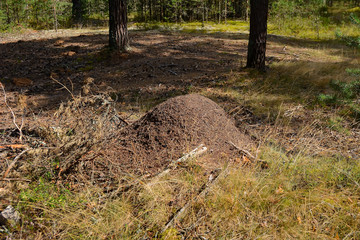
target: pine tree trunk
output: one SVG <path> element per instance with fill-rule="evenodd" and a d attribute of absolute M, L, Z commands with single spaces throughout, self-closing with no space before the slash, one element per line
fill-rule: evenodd
<path fill-rule="evenodd" d="M 165 17 L 164 10 L 165 12 L 164 0 L 161 0 L 160 8 L 161 12 L 161 22 L 164 22 L 164 15 Z"/>
<path fill-rule="evenodd" d="M 218 10 L 219 16 L 218 22 L 220 25 L 221 21 L 221 0 L 217 0 L 219 1 L 218 4 L 219 2 L 218 6 Z"/>
<path fill-rule="evenodd" d="M 245 5 L 246 3 L 245 10 L 245 21 L 248 21 L 249 17 L 249 8 L 250 10 L 249 4 L 249 0 L 246 0 Z"/>
<path fill-rule="evenodd" d="M 78 25 L 82 23 L 83 11 L 83 9 L 82 0 L 72 0 L 72 15 L 73 23 L 76 25 Z"/>
<path fill-rule="evenodd" d="M 251 10 L 250 17 L 250 33 L 248 46 L 247 63 L 246 67 L 251 68 L 256 68 L 260 70 L 265 70 L 265 54 L 266 50 L 267 30 L 268 5 L 269 0 L 250 0 L 250 6 Z"/>
<path fill-rule="evenodd" d="M 140 11 L 141 16 L 140 14 L 141 21 L 145 21 L 144 14 L 144 1 L 143 0 L 139 1 L 141 2 L 140 8 L 141 6 L 141 13 Z"/>
<path fill-rule="evenodd" d="M 12 23 L 11 22 L 10 14 L 8 2 L 5 0 L 6 11 L 7 21 L 6 20 L 7 24 L 8 24 Z"/>
<path fill-rule="evenodd" d="M 56 2 L 58 1 L 54 0 L 53 4 L 53 8 L 54 24 L 54 28 L 57 33 L 58 28 L 58 24 L 57 15 Z"/>
<path fill-rule="evenodd" d="M 205 0 L 203 0 L 202 3 L 202 27 L 206 26 L 204 25 L 205 19 Z"/>
<path fill-rule="evenodd" d="M 227 0 L 224 0 L 224 19 L 226 25 L 227 23 Z"/>
<path fill-rule="evenodd" d="M 152 15 L 152 2 L 153 1 L 149 0 L 149 17 L 151 22 L 153 20 Z"/>
<path fill-rule="evenodd" d="M 129 49 L 129 45 L 127 25 L 127 9 L 126 0 L 109 0 L 109 48 L 117 51 L 124 52 Z"/>

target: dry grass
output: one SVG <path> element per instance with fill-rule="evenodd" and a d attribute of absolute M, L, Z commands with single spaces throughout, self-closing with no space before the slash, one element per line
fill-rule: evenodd
<path fill-rule="evenodd" d="M 280 115 L 282 116 L 286 112 L 297 106 L 311 108 L 315 107 L 321 111 L 325 110 L 317 107 L 318 101 L 318 97 L 321 93 L 326 94 L 332 92 L 330 85 L 334 81 L 348 82 L 355 81 L 357 77 L 349 75 L 345 70 L 357 66 L 341 58 L 342 61 L 330 62 L 294 61 L 281 61 L 270 64 L 270 68 L 266 74 L 259 74 L 251 70 L 244 70 L 228 74 L 226 81 L 216 83 L 210 88 L 199 90 L 205 95 L 220 101 L 224 102 L 225 106 L 231 103 L 241 104 L 250 107 L 256 116 L 270 117 L 274 120 Z"/>
<path fill-rule="evenodd" d="M 145 236 L 163 239 L 179 239 L 183 237 L 190 239 L 202 237 L 206 239 L 252 239 L 256 238 L 267 239 L 356 239 L 360 236 L 358 231 L 360 222 L 359 211 L 360 164 L 357 160 L 339 157 L 330 158 L 312 157 L 301 155 L 287 155 L 275 147 L 262 146 L 258 157 L 268 163 L 268 168 L 264 169 L 257 165 L 245 167 L 238 164 L 231 165 L 229 174 L 218 182 L 205 197 L 194 200 L 201 186 L 206 180 L 196 161 L 184 168 L 175 171 L 170 175 L 149 183 L 144 182 L 126 192 L 118 193 L 116 197 L 111 197 L 95 186 L 87 186 L 76 192 L 67 191 L 64 186 L 44 182 L 33 186 L 23 192 L 18 206 L 25 218 L 22 228 L 23 234 L 29 239 L 37 235 L 45 238 L 68 239 L 139 239 Z M 173 214 L 188 202 L 192 204 L 184 219 L 161 235 L 161 230 Z M 29 223 L 36 224 L 32 231 Z"/>
<path fill-rule="evenodd" d="M 222 181 L 218 188 L 199 205 L 204 214 L 196 217 L 206 216 L 201 225 L 208 228 L 199 233 L 211 239 L 215 238 L 234 239 L 239 238 L 252 239 L 256 238 L 269 239 L 332 239 L 337 237 L 355 239 L 360 236 L 357 230 L 359 226 L 358 205 L 358 195 L 359 165 L 356 160 L 346 159 L 319 159 L 300 156 L 286 156 L 272 148 L 264 148 L 261 158 L 269 160 L 270 168 L 264 171 L 257 169 L 235 169 L 226 180 Z"/>
<path fill-rule="evenodd" d="M 41 212 L 38 218 L 30 218 L 25 222 L 31 222 L 38 226 L 43 226 L 32 232 L 27 224 L 23 225 L 27 238 L 41 234 L 46 238 L 67 239 L 139 239 L 145 235 L 153 236 L 160 235 L 160 231 L 173 214 L 195 195 L 205 181 L 205 177 L 200 173 L 201 169 L 193 162 L 179 170 L 173 172 L 171 177 L 165 176 L 154 181 L 141 182 L 126 192 L 113 193 L 104 193 L 103 189 L 89 185 L 82 187 L 80 191 L 72 192 L 68 191 L 62 192 L 65 186 L 56 186 L 50 183 L 45 183 L 38 186 L 31 186 L 29 190 L 22 193 L 19 207 L 26 216 L 30 216 L 36 212 Z"/>
<path fill-rule="evenodd" d="M 295 152 L 290 152 L 271 143 L 271 139 L 277 138 L 275 129 L 283 129 L 289 123 L 277 120 L 274 127 L 263 133 L 260 146 L 255 153 L 261 161 L 266 162 L 266 167 L 256 164 L 244 166 L 237 160 L 228 167 L 229 173 L 212 187 L 210 192 L 203 197 L 197 198 L 202 186 L 207 180 L 206 170 L 201 164 L 205 159 L 197 159 L 161 178 L 154 180 L 130 179 L 124 175 L 118 185 L 119 191 L 108 192 L 98 186 L 90 184 L 73 188 L 60 182 L 56 183 L 42 178 L 21 193 L 18 208 L 22 213 L 24 221 L 18 233 L 28 239 L 38 238 L 75 239 L 140 239 L 144 238 L 155 239 L 252 239 L 256 238 L 267 239 L 357 239 L 360 235 L 358 231 L 360 221 L 358 213 L 360 209 L 359 201 L 360 163 L 355 159 L 335 155 L 331 156 L 307 155 L 307 150 L 310 146 L 299 143 L 301 147 Z M 183 220 L 175 221 L 174 227 L 162 232 L 163 228 L 175 213 L 187 203 L 191 204 Z M 217 97 L 224 97 L 240 100 L 234 92 L 217 90 Z M 129 190 L 122 191 L 124 185 L 135 183 Z M 304 128 L 301 132 L 307 133 L 310 128 Z"/>
<path fill-rule="evenodd" d="M 114 102 L 110 97 L 103 95 L 91 95 L 93 96 L 77 97 L 73 96 L 72 100 L 62 104 L 54 115 L 54 122 L 42 124 L 35 130 L 46 145 L 44 148 L 36 148 L 31 152 L 32 156 L 32 161 L 28 167 L 36 177 L 45 175 L 50 178 L 60 178 L 63 173 L 69 173 L 83 155 L 92 149 L 96 146 L 100 147 L 100 143 L 111 137 L 111 133 L 114 133 L 114 130 L 124 125 L 124 121 L 119 116 L 114 107 Z"/>
<path fill-rule="evenodd" d="M 32 171 L 29 176 L 33 178 L 33 184 L 20 188 L 14 188 L 19 194 L 16 203 L 23 220 L 20 226 L 9 228 L 11 234 L 2 232 L 0 236 L 21 239 L 140 239 L 271 239 L 360 239 L 360 162 L 353 157 L 358 150 L 359 132 L 359 123 L 343 112 L 341 107 L 323 107 L 318 102 L 318 94 L 330 92 L 329 84 L 331 80 L 350 82 L 355 79 L 344 70 L 357 66 L 359 60 L 347 51 L 339 55 L 339 49 L 329 48 L 307 49 L 291 45 L 288 49 L 289 54 L 295 53 L 304 57 L 304 61 L 273 61 L 268 72 L 263 74 L 241 69 L 226 74 L 223 81 L 217 81 L 205 87 L 193 87 L 189 92 L 199 92 L 216 100 L 235 118 L 239 127 L 254 138 L 259 147 L 252 152 L 267 165 L 257 164 L 242 166 L 240 156 L 228 167 L 229 173 L 217 183 L 205 197 L 197 197 L 202 186 L 207 182 L 209 171 L 203 164 L 207 156 L 193 161 L 159 179 L 153 180 L 124 174 L 112 182 L 112 190 L 104 188 L 93 182 L 86 182 L 86 177 L 77 176 L 82 181 L 65 181 L 61 176 L 62 169 L 66 169 L 94 146 L 105 147 L 99 143 L 110 137 L 121 122 L 112 100 L 103 96 L 76 98 L 62 106 L 57 113 L 57 128 L 42 126 L 38 132 L 50 148 L 36 150 L 23 168 Z M 175 213 L 187 203 L 191 203 L 189 210 L 181 221 L 177 221 L 173 227 L 162 233 L 162 229 Z M 152 107 L 159 99 L 147 102 L 153 95 L 136 103 L 140 113 Z M 176 89 L 176 94 L 182 93 L 185 89 Z"/>

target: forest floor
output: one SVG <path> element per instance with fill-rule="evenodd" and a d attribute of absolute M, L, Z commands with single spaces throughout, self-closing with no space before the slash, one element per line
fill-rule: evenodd
<path fill-rule="evenodd" d="M 115 114 L 121 119 L 130 124 L 160 103 L 172 97 L 192 93 L 198 93 L 215 101 L 235 120 L 235 124 L 241 132 L 251 137 L 255 144 L 251 151 L 254 155 L 269 164 L 273 161 L 274 172 L 281 170 L 280 163 L 301 161 L 311 163 L 328 159 L 329 165 L 343 161 L 357 169 L 358 165 L 354 162 L 360 155 L 360 126 L 358 118 L 344 105 L 329 106 L 318 100 L 321 94 L 332 93 L 331 81 L 355 82 L 357 78 L 347 74 L 346 69 L 358 67 L 360 62 L 359 52 L 336 41 L 316 41 L 269 35 L 266 61 L 269 68 L 266 73 L 259 73 L 254 70 L 245 69 L 248 37 L 247 33 L 186 33 L 179 31 L 130 31 L 131 52 L 118 54 L 109 52 L 106 47 L 108 38 L 106 30 L 85 30 L 35 31 L 18 34 L 0 36 L 0 79 L 5 91 L 0 94 L 3 103 L 5 92 L 8 105 L 0 103 L 0 146 L 22 144 L 15 130 L 12 111 L 19 126 L 24 122 L 23 131 L 25 135 L 36 134 L 37 146 L 46 147 L 58 147 L 45 145 L 49 137 L 40 136 L 36 129 L 43 127 L 54 130 L 63 127 L 66 119 L 58 119 L 61 103 L 99 96 L 109 96 L 108 101 L 113 101 Z M 189 238 L 215 238 L 220 236 L 252 238 L 258 234 L 271 238 L 292 236 L 305 239 L 309 236 L 320 239 L 358 236 L 357 224 L 344 221 L 341 229 L 336 228 L 336 221 L 330 226 L 312 222 L 308 219 L 326 222 L 317 216 L 311 216 L 303 209 L 293 216 L 293 225 L 269 230 L 270 225 L 277 226 L 280 220 L 273 215 L 262 218 L 264 208 L 247 205 L 253 215 L 247 217 L 258 223 L 257 227 L 243 226 L 241 231 L 231 231 L 232 227 L 215 221 L 203 223 L 210 216 L 195 208 L 197 220 L 185 218 L 182 228 L 178 226 L 167 233 L 173 236 L 185 236 Z M 286 172 L 296 173 L 304 167 L 285 168 L 281 181 L 274 180 L 267 193 L 273 194 L 268 198 L 258 191 L 264 204 L 278 204 L 277 198 L 283 198 L 287 187 L 289 193 L 296 192 L 296 188 L 305 189 L 307 194 L 310 179 L 327 182 L 318 178 L 319 171 L 331 172 L 328 164 L 326 170 L 312 166 L 316 173 L 307 172 L 300 176 L 308 179 L 296 179 L 296 186 L 284 186 L 287 177 Z M 40 211 L 40 201 L 31 199 L 28 184 L 12 186 L 18 190 L 14 192 L 4 181 L 1 187 L 2 209 L 10 203 L 20 205 L 24 215 Z M 151 237 L 158 232 L 169 217 L 163 210 L 163 218 L 155 220 L 155 213 L 149 213 L 152 221 L 138 212 L 131 217 L 139 221 L 130 220 L 129 226 L 121 225 L 125 232 L 116 233 L 129 238 L 146 233 Z M 64 223 L 61 227 L 53 226 L 53 237 L 60 238 L 75 236 L 81 231 L 84 237 L 109 237 L 117 235 L 113 228 L 102 235 L 97 230 L 89 231 L 79 226 L 75 232 L 66 232 L 70 225 Z M 334 176 L 325 176 L 334 181 L 347 181 L 344 186 L 348 203 L 356 205 L 360 199 L 357 193 L 349 193 L 351 187 L 357 188 L 359 173 L 350 171 L 334 180 Z M 168 195 L 163 203 L 173 211 L 186 203 L 189 194 L 184 190 L 174 190 L 173 194 L 185 194 L 183 199 Z M 36 224 L 40 230 L 32 233 L 17 229 L 17 233 L 40 237 L 51 227 L 40 220 Z M 8 162 L 20 152 L 14 149 L 2 155 L 0 171 L 4 173 L 8 167 Z M 258 170 L 250 170 L 254 173 L 244 183 L 246 188 L 247 181 L 265 181 L 266 177 L 258 179 Z M 142 199 L 141 207 L 152 207 L 157 196 L 151 201 Z M 134 230 L 144 216 L 147 227 Z M 234 187 L 242 181 L 230 174 Z M 219 205 L 223 206 L 231 197 L 222 192 L 225 197 Z M 201 201 L 199 208 L 209 210 L 210 206 Z M 35 205 L 26 203 L 36 201 L 37 210 L 31 209 Z M 177 188 L 184 189 L 191 187 L 186 184 Z M 16 172 L 7 176 L 16 178 Z M 20 171 L 21 164 L 13 169 Z M 129 202 L 124 203 L 124 208 L 129 207 Z M 360 218 L 353 215 L 353 222 Z M 342 212 L 335 207 L 331 211 Z M 218 203 L 214 196 L 214 207 Z M 47 185 L 47 191 L 53 189 Z M 19 194 L 23 197 L 18 201 Z"/>
<path fill-rule="evenodd" d="M 69 100 L 72 94 L 79 95 L 87 82 L 87 78 L 91 77 L 90 90 L 92 94 L 103 93 L 116 97 L 118 104 L 122 104 L 119 110 L 134 120 L 159 103 L 170 97 L 195 92 L 218 100 L 223 107 L 231 111 L 240 104 L 248 110 L 236 111 L 233 116 L 242 115 L 241 111 L 254 112 L 256 119 L 262 119 L 262 125 L 270 124 L 269 115 L 273 118 L 282 112 L 293 111 L 298 121 L 288 124 L 290 128 L 299 129 L 298 124 L 309 124 L 310 117 L 305 111 L 318 111 L 306 108 L 314 103 L 314 97 L 329 90 L 329 83 L 333 80 L 352 80 L 351 76 L 347 76 L 346 69 L 357 66 L 359 59 L 358 52 L 335 42 L 329 42 L 299 40 L 276 36 L 269 36 L 267 51 L 267 65 L 271 67 L 266 74 L 255 74 L 250 70 L 245 69 L 247 48 L 247 34 L 226 33 L 204 34 L 149 31 L 135 31 L 130 33 L 132 50 L 128 53 L 120 54 L 111 54 L 106 50 L 107 38 L 107 31 L 64 30 L 57 33 L 45 31 L 1 38 L 1 60 L 0 75 L 7 94 L 8 102 L 18 116 L 19 122 L 25 107 L 25 128 L 34 125 L 37 119 L 50 117 L 62 102 Z M 332 149 L 345 155 L 356 155 L 360 150 L 343 143 L 348 137 L 337 139 L 342 143 L 330 141 L 326 149 L 319 146 L 317 151 Z M 0 110 L 1 129 L 13 128 L 12 117 L 7 107 L 3 104 Z M 326 122 L 331 115 L 314 117 Z M 348 126 L 345 120 L 340 125 Z M 345 153 L 338 148 L 346 148 Z M 262 127 L 254 126 L 255 131 Z M 354 148 L 356 152 L 346 151 Z"/>

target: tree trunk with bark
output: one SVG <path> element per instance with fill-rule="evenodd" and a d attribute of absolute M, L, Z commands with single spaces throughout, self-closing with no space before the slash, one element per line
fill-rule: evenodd
<path fill-rule="evenodd" d="M 6 23 L 9 24 L 11 23 L 10 13 L 9 8 L 8 2 L 5 0 L 6 12 L 6 16 L 7 18 Z"/>
<path fill-rule="evenodd" d="M 83 13 L 84 12 L 83 5 L 83 0 L 72 0 L 72 19 L 74 24 L 77 25 L 81 24 L 82 23 Z"/>
<path fill-rule="evenodd" d="M 247 63 L 246 67 L 251 68 L 255 68 L 264 71 L 265 69 L 265 54 L 266 50 L 267 30 L 268 5 L 269 0 L 250 0 L 250 11 L 251 9 L 250 18 L 250 33 L 248 46 Z"/>
<path fill-rule="evenodd" d="M 57 0 L 54 0 L 53 4 L 53 8 L 54 24 L 54 28 L 57 33 L 58 27 L 57 12 L 56 6 L 57 2 Z"/>
<path fill-rule="evenodd" d="M 248 21 L 249 15 L 249 0 L 245 0 L 245 8 L 244 6 L 245 10 L 244 12 L 245 18 L 244 16 L 245 21 Z"/>
<path fill-rule="evenodd" d="M 126 52 L 129 48 L 129 44 L 127 24 L 127 7 L 126 0 L 109 0 L 109 45 L 110 49 L 122 52 Z"/>

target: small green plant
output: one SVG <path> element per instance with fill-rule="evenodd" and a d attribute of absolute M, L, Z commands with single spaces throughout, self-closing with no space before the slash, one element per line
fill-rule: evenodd
<path fill-rule="evenodd" d="M 6 16 L 3 10 L 0 9 L 0 31 L 2 31 L 6 30 L 6 29 L 8 26 L 8 24 L 6 24 Z"/>
<path fill-rule="evenodd" d="M 356 68 L 358 69 L 346 69 L 346 72 L 351 75 L 355 76 L 359 76 L 360 78 L 360 68 Z"/>
<path fill-rule="evenodd" d="M 348 83 L 346 82 L 342 82 L 338 81 L 334 82 L 331 82 L 331 87 L 338 92 L 338 98 L 342 98 L 344 100 L 352 100 L 357 97 L 360 93 L 360 80 L 356 80 Z"/>
<path fill-rule="evenodd" d="M 360 78 L 350 82 L 332 82 L 331 87 L 337 92 L 332 95 L 323 95 L 319 96 L 320 101 L 329 104 L 329 103 L 334 104 L 339 104 L 337 103 L 343 104 L 349 109 L 351 114 L 358 118 L 360 115 L 360 104 L 359 100 L 360 94 Z M 343 34 L 339 31 L 335 32 L 337 38 L 343 40 L 348 45 L 353 47 L 360 48 L 360 36 L 347 36 Z M 350 19 L 353 24 L 360 29 L 360 20 L 354 13 L 350 14 Z M 354 76 L 360 76 L 360 69 L 359 68 L 355 69 L 346 69 L 347 73 Z"/>
<path fill-rule="evenodd" d="M 360 48 L 360 36 L 347 36 L 345 35 L 341 32 L 340 31 L 336 31 L 335 34 L 337 38 L 343 41 L 348 45 L 354 47 Z M 360 28 L 360 18 L 358 17 L 353 13 L 349 17 L 351 21 L 359 30 Z"/>
<path fill-rule="evenodd" d="M 181 239 L 181 237 L 177 230 L 173 228 L 171 228 L 167 230 L 162 234 L 160 239 L 162 240 L 169 239 L 176 240 Z"/>
<path fill-rule="evenodd" d="M 331 117 L 328 122 L 330 128 L 336 131 L 341 132 L 347 134 L 349 134 L 349 130 L 344 127 L 343 124 L 344 119 L 342 117 L 338 116 L 333 116 L 335 117 Z"/>
<path fill-rule="evenodd" d="M 50 183 L 42 178 L 40 178 L 38 184 L 25 190 L 20 193 L 20 199 L 25 205 L 31 203 L 42 203 L 42 205 L 51 208 L 55 208 L 62 207 L 70 196 L 71 194 L 67 189 L 62 187 L 60 188 L 55 185 Z"/>
<path fill-rule="evenodd" d="M 354 80 L 350 82 L 334 81 L 330 81 L 330 86 L 334 92 L 331 94 L 319 94 L 318 98 L 321 104 L 331 106 L 341 106 L 346 107 L 350 111 L 350 115 L 352 115 L 357 118 L 360 117 L 360 104 L 358 100 L 360 96 L 360 80 Z M 359 70 L 354 69 L 350 71 L 355 72 Z"/>

